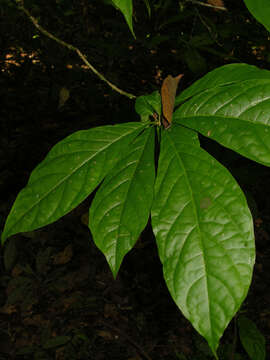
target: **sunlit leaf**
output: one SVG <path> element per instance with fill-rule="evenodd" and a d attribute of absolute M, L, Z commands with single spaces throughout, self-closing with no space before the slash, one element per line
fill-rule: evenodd
<path fill-rule="evenodd" d="M 212 90 L 213 88 L 230 85 L 230 84 L 237 83 L 248 80 L 270 80 L 270 71 L 260 69 L 255 66 L 242 63 L 242 64 L 236 63 L 238 64 L 230 64 L 222 66 L 208 73 L 179 94 L 175 100 L 175 106 L 177 106 L 191 97 L 200 93 L 207 90 Z"/>
<path fill-rule="evenodd" d="M 175 112 L 173 121 L 191 128 L 248 158 L 267 166 L 270 166 L 270 119 L 269 115 L 270 109 L 270 71 L 262 71 L 254 67 L 248 67 L 246 77 L 242 71 L 242 66 L 235 68 L 232 76 L 229 67 L 220 69 L 220 72 L 226 80 L 222 80 L 217 76 L 216 84 L 214 78 L 209 74 L 197 82 L 197 88 L 193 85 L 191 90 L 185 93 L 191 97 L 182 104 Z M 235 72 L 237 68 L 239 69 L 239 73 Z"/>
<path fill-rule="evenodd" d="M 125 124 L 99 127 L 88 130 L 79 131 L 69 136 L 54 146 L 43 161 L 34 169 L 30 177 L 27 185 L 18 195 L 7 219 L 4 230 L 2 234 L 2 242 L 8 237 L 16 233 L 30 231 L 39 228 L 55 221 L 70 211 L 83 201 L 97 186 L 116 163 L 125 153 L 125 146 L 136 137 L 143 128 L 142 123 L 127 123 Z"/>
<path fill-rule="evenodd" d="M 125 152 L 125 156 L 112 170 L 105 179 L 98 191 L 93 201 L 90 209 L 89 226 L 96 244 L 105 256 L 115 278 L 120 267 L 122 261 L 127 252 L 134 246 L 140 234 L 146 225 L 148 220 L 153 197 L 153 191 L 155 175 L 154 156 L 154 136 L 155 132 L 153 128 L 148 128 L 133 142 Z"/>
<path fill-rule="evenodd" d="M 250 285 L 255 256 L 253 226 L 252 218 L 242 191 L 227 169 L 225 168 L 199 146 L 196 133 L 183 127 L 175 125 L 166 131 L 162 131 L 161 146 L 153 207 L 151 212 L 153 229 L 156 236 L 159 254 L 163 267 L 164 277 L 172 297 L 183 313 L 196 329 L 208 342 L 210 347 L 215 355 L 220 338 L 228 324 L 244 300 Z"/>

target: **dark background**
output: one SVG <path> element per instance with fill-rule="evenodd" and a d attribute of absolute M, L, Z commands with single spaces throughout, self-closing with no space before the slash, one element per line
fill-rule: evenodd
<path fill-rule="evenodd" d="M 34 232 L 17 235 L 10 239 L 0 253 L 0 359 L 55 359 L 138 360 L 142 359 L 169 360 L 203 360 L 212 358 L 205 342 L 193 329 L 174 304 L 165 285 L 154 239 L 150 225 L 146 228 L 135 247 L 125 258 L 115 282 L 104 257 L 96 248 L 86 225 L 90 198 L 76 209 L 55 223 Z M 105 77 L 122 89 L 137 95 L 149 93 L 160 88 L 163 79 L 168 75 L 185 74 L 180 86 L 180 91 L 215 67 L 234 62 L 245 62 L 268 70 L 270 59 L 269 34 L 247 11 L 242 1 L 224 0 L 225 12 L 186 1 L 149 0 L 152 11 L 149 17 L 143 0 L 134 0 L 134 27 L 136 41 L 132 36 L 120 12 L 99 0 L 42 0 L 37 2 L 29 0 L 23 3 L 43 27 L 61 39 L 78 47 Z M 18 192 L 24 187 L 31 172 L 55 143 L 77 130 L 98 126 L 139 120 L 134 110 L 134 102 L 114 91 L 87 69 L 77 55 L 41 34 L 21 11 L 9 0 L 0 0 L 0 193 L 0 223 L 1 229 Z M 270 170 L 201 137 L 202 146 L 229 168 L 246 194 L 254 217 L 257 253 L 253 282 L 241 312 L 255 322 L 268 342 L 270 337 L 269 243 L 270 221 Z M 221 359 L 232 359 L 232 345 L 235 359 L 248 359 L 238 339 L 236 323 L 233 319 L 222 339 L 220 349 Z M 63 106 L 59 107 L 59 97 L 62 88 L 68 89 L 70 96 Z"/>

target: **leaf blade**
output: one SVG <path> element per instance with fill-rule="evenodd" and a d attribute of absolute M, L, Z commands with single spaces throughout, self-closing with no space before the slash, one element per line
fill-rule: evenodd
<path fill-rule="evenodd" d="M 121 11 L 124 16 L 127 23 L 131 32 L 135 39 L 136 39 L 136 37 L 133 30 L 132 18 L 133 12 L 133 4 L 132 0 L 112 0 L 113 4 Z"/>
<path fill-rule="evenodd" d="M 150 94 L 140 96 L 136 98 L 135 106 L 135 110 L 140 117 L 141 117 L 141 121 L 149 121 L 149 116 L 154 116 L 155 112 L 159 118 L 161 115 L 161 100 L 160 96 L 159 91 L 155 91 Z"/>
<path fill-rule="evenodd" d="M 244 299 L 250 284 L 255 255 L 252 218 L 246 203 L 245 197 L 228 171 L 207 153 L 199 147 L 198 140 L 192 131 L 174 125 L 169 131 L 163 131 L 161 141 L 161 149 L 155 188 L 155 195 L 151 213 L 153 229 L 156 237 L 160 259 L 163 265 L 164 277 L 172 297 L 185 316 L 200 334 L 205 337 L 214 354 L 224 330 Z M 233 219 L 229 216 L 233 213 Z"/>
<path fill-rule="evenodd" d="M 233 150 L 248 158 L 270 167 L 270 122 L 268 114 L 270 109 L 270 79 L 254 79 L 231 84 L 223 87 L 212 88 L 194 96 L 179 107 L 174 114 L 174 121 L 191 128 Z"/>
<path fill-rule="evenodd" d="M 239 331 L 240 339 L 243 346 L 249 356 L 251 360 L 264 360 L 266 355 L 265 350 L 265 338 L 258 329 L 254 322 L 244 316 L 240 316 L 237 320 Z"/>
<path fill-rule="evenodd" d="M 119 162 L 105 179 L 98 191 L 90 207 L 89 225 L 95 243 L 105 256 L 115 278 L 122 261 L 127 252 L 134 246 L 141 232 L 146 225 L 149 217 L 153 196 L 153 189 L 155 176 L 154 159 L 154 128 L 148 128 L 131 144 L 126 157 Z"/>
<path fill-rule="evenodd" d="M 143 125 L 139 123 L 128 123 L 123 125 L 118 125 L 99 127 L 88 130 L 79 131 L 69 136 L 54 146 L 44 159 L 33 171 L 25 188 L 21 190 L 14 203 L 7 219 L 2 235 L 3 243 L 7 237 L 19 232 L 30 231 L 46 225 L 58 219 L 70 211 L 88 196 L 102 180 L 107 173 L 112 168 L 122 155 L 123 149 L 143 129 Z"/>
<path fill-rule="evenodd" d="M 250 80 L 270 79 L 270 72 L 266 70 L 263 70 L 255 66 L 242 63 L 237 63 L 235 64 L 228 64 L 220 67 L 209 72 L 204 76 L 196 81 L 186 89 L 177 96 L 175 100 L 175 105 L 178 106 L 183 102 L 196 95 L 207 90 L 212 89 L 217 87 L 226 86 L 234 83 L 238 83 L 243 81 Z"/>
<path fill-rule="evenodd" d="M 258 21 L 262 24 L 263 24 L 265 28 L 269 31 L 270 31 L 270 4 L 268 0 L 255 0 L 257 1 L 251 0 L 244 0 L 244 2 L 246 6 L 250 12 L 256 19 Z"/>

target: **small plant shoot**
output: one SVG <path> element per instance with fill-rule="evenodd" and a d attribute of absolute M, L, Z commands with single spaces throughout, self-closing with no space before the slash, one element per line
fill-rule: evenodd
<path fill-rule="evenodd" d="M 175 100 L 175 107 L 172 119 L 163 120 L 162 109 L 165 103 L 174 99 L 175 82 L 171 93 L 170 85 L 162 99 L 158 92 L 137 98 L 135 107 L 142 121 L 111 126 L 104 126 L 76 132 L 54 146 L 43 161 L 33 171 L 26 186 L 17 196 L 6 222 L 2 235 L 2 242 L 12 235 L 21 232 L 32 231 L 55 221 L 76 207 L 100 185 L 91 205 L 89 215 L 89 226 L 95 243 L 105 256 L 115 278 L 124 257 L 132 248 L 145 227 L 150 216 L 166 283 L 171 295 L 181 311 L 194 327 L 207 341 L 215 357 L 220 338 L 229 322 L 239 309 L 247 294 L 251 282 L 255 256 L 255 248 L 252 217 L 244 195 L 236 181 L 225 167 L 199 146 L 198 132 L 210 138 L 248 158 L 270 166 L 270 127 L 267 115 L 270 109 L 270 72 L 245 64 L 231 64 L 219 68 L 209 73 L 178 95 Z M 158 146 L 158 165 L 155 169 L 155 146 Z"/>

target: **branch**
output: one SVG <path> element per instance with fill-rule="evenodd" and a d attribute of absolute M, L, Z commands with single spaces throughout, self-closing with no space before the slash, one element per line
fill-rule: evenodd
<path fill-rule="evenodd" d="M 194 0 L 188 0 L 189 2 L 199 5 L 207 7 L 213 8 L 217 10 L 227 11 L 227 8 L 226 7 L 214 5 L 200 1 Z"/>
<path fill-rule="evenodd" d="M 83 55 L 81 51 L 76 47 L 60 39 L 46 30 L 39 24 L 36 18 L 32 16 L 28 10 L 24 7 L 22 1 L 18 0 L 16 0 L 18 8 L 24 12 L 38 30 L 43 34 L 49 38 L 55 41 L 64 47 L 65 47 L 77 53 L 77 54 L 91 71 L 98 76 L 101 80 L 105 82 L 114 90 L 130 99 L 134 99 L 137 97 L 136 96 L 132 94 L 120 89 L 105 78 L 99 71 L 95 69 L 93 65 L 90 64 L 85 55 Z"/>

